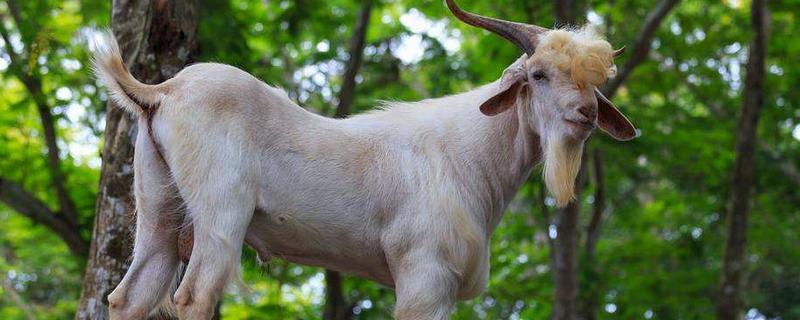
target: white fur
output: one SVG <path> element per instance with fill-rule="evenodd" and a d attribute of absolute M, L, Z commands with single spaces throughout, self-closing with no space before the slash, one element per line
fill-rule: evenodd
<path fill-rule="evenodd" d="M 138 215 L 134 260 L 125 278 L 109 297 L 112 319 L 136 319 L 152 311 L 166 293 L 178 266 L 174 230 L 167 229 L 163 207 L 179 195 L 184 201 L 195 232 L 193 254 L 174 298 L 181 319 L 209 319 L 220 292 L 238 268 L 242 243 L 252 245 L 263 259 L 270 256 L 359 275 L 397 289 L 397 319 L 447 319 L 457 300 L 474 297 L 486 288 L 489 270 L 489 240 L 504 211 L 536 163 L 542 159 L 542 144 L 569 139 L 579 148 L 588 133 L 578 132 L 561 120 L 575 116 L 574 105 L 594 101 L 593 88 L 577 89 L 566 74 L 535 57 L 516 61 L 498 81 L 458 95 L 412 103 L 389 103 L 383 109 L 341 120 L 330 119 L 310 113 L 291 101 L 283 91 L 267 85 L 241 70 L 222 64 L 197 64 L 186 68 L 173 78 L 159 85 L 142 85 L 125 71 L 113 37 L 108 38 L 109 47 L 96 54 L 96 73 L 108 84 L 113 99 L 128 110 L 141 116 L 135 163 L 135 187 Z M 491 118 L 480 113 L 478 106 L 505 87 L 505 81 L 523 81 L 527 73 L 541 66 L 552 76 L 548 84 L 530 83 L 509 110 Z M 122 88 L 143 103 L 159 106 L 152 123 L 154 141 L 150 141 L 143 109 Z M 166 163 L 156 156 L 156 145 L 163 153 Z"/>

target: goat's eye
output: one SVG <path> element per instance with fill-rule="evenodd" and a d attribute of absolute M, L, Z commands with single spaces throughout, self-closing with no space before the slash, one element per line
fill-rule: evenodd
<path fill-rule="evenodd" d="M 533 72 L 533 79 L 537 81 L 545 80 L 547 77 L 544 71 L 540 70 Z"/>

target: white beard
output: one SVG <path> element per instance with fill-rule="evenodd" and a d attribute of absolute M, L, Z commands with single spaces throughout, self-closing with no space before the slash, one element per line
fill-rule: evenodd
<path fill-rule="evenodd" d="M 562 138 L 547 138 L 544 157 L 543 176 L 547 189 L 555 198 L 558 207 L 565 207 L 574 197 L 574 190 L 575 180 L 581 165 L 582 151 L 583 141 L 577 142 L 573 140 Z"/>

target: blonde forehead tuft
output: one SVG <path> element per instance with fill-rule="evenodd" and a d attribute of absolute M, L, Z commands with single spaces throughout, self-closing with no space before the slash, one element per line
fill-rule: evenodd
<path fill-rule="evenodd" d="M 598 86 L 606 82 L 609 77 L 613 77 L 617 73 L 613 61 L 613 47 L 590 27 L 584 27 L 576 30 L 557 29 L 547 32 L 541 39 L 536 51 L 531 59 L 551 63 L 556 66 L 559 70 L 570 73 L 572 79 L 578 86 L 589 85 Z"/>

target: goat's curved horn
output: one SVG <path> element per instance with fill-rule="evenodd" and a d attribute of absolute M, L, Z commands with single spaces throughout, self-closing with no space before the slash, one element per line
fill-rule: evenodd
<path fill-rule="evenodd" d="M 620 56 L 625 52 L 626 48 L 625 46 L 621 47 L 621 48 L 614 51 L 613 52 L 613 57 L 616 58 Z"/>
<path fill-rule="evenodd" d="M 453 0 L 446 0 L 446 3 L 451 12 L 460 20 L 466 23 L 492 32 L 499 35 L 513 43 L 530 56 L 534 53 L 539 41 L 539 35 L 548 31 L 548 29 L 533 25 L 506 21 L 482 16 L 467 12 L 458 7 Z"/>

